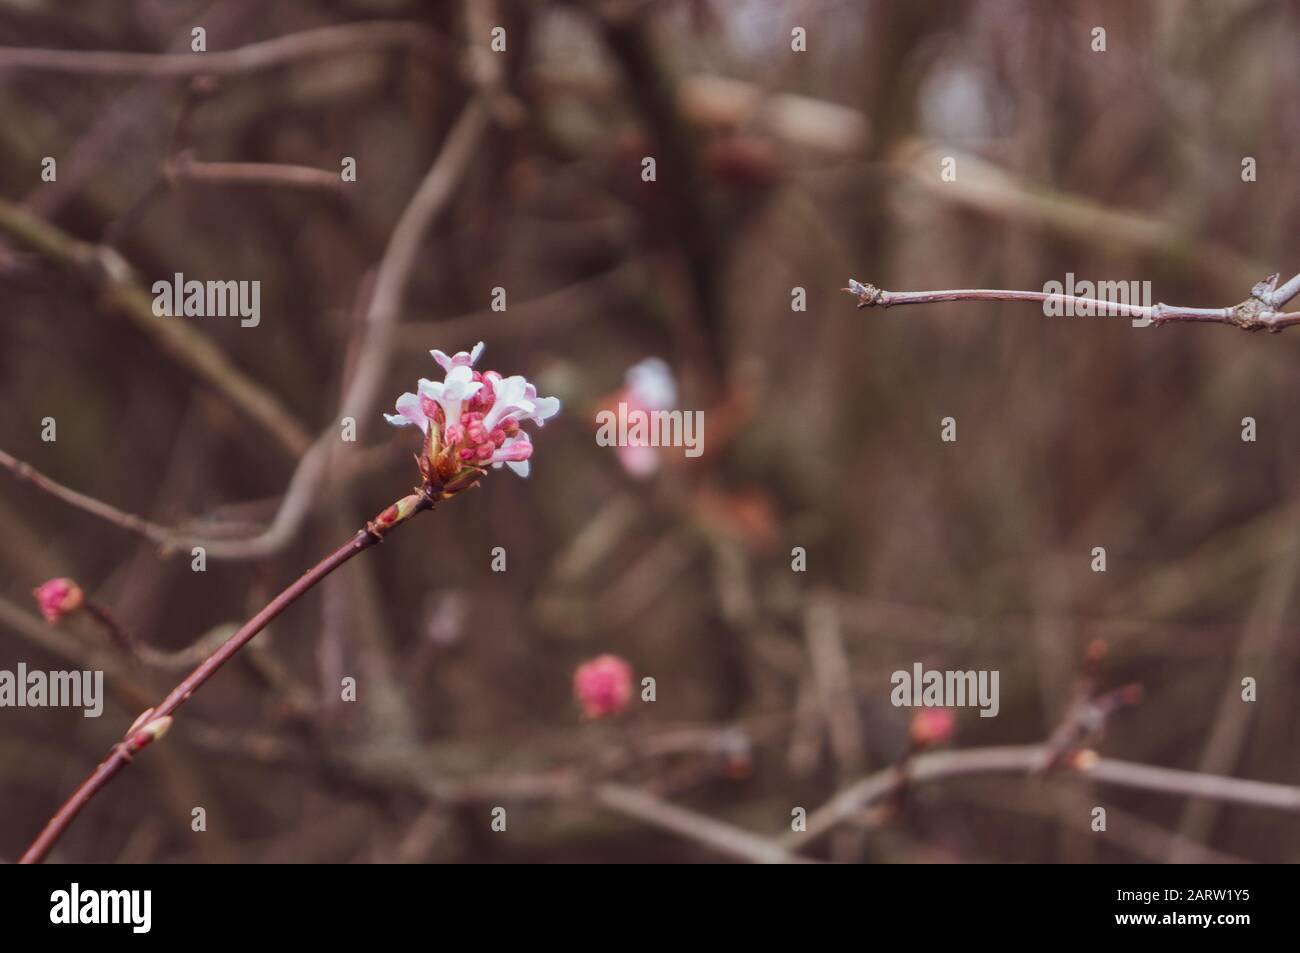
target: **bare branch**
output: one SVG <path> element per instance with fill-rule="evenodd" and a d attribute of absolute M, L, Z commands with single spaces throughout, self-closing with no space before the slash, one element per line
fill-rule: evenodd
<path fill-rule="evenodd" d="M 405 292 L 424 233 L 454 193 L 487 126 L 487 114 L 480 104 L 471 100 L 458 119 L 439 154 L 396 225 L 379 266 L 374 288 L 364 318 L 364 334 L 355 371 L 342 399 L 336 420 L 350 415 L 357 423 L 357 436 L 375 413 Z M 272 555 L 296 537 L 330 471 L 333 456 L 340 444 L 333 420 L 301 456 L 270 526 L 256 535 L 243 538 L 211 538 L 161 526 L 65 487 L 1 450 L 0 465 L 53 496 L 158 544 L 165 553 L 180 547 L 201 545 L 212 559 L 249 559 Z"/>
<path fill-rule="evenodd" d="M 1278 312 L 1262 297 L 1253 296 L 1231 308 L 1195 308 L 1174 306 L 1162 303 L 1148 306 L 1102 300 L 1055 293 L 998 289 L 964 289 L 892 292 L 850 278 L 849 287 L 842 289 L 858 298 L 858 308 L 895 306 L 965 300 L 986 301 L 1025 301 L 1055 304 L 1087 314 L 1121 316 L 1142 319 L 1155 326 L 1177 322 L 1223 323 L 1251 331 L 1265 330 L 1276 332 L 1300 322 L 1300 312 Z"/>
<path fill-rule="evenodd" d="M 1278 310 L 1300 293 L 1300 274 L 1298 274 L 1283 285 L 1271 291 L 1267 300 L 1271 307 Z"/>
<path fill-rule="evenodd" d="M 49 260 L 74 270 L 93 287 L 102 288 L 108 301 L 188 370 L 207 383 L 251 420 L 258 424 L 293 456 L 301 455 L 310 444 L 310 438 L 302 426 L 272 393 L 235 366 L 213 342 L 184 322 L 154 314 L 151 296 L 139 285 L 131 267 L 117 251 L 109 247 L 82 242 L 23 209 L 0 198 L 0 230 Z"/>
<path fill-rule="evenodd" d="M 775 841 L 661 800 L 648 792 L 612 782 L 601 784 L 595 791 L 595 800 L 606 808 L 672 832 L 737 859 L 757 863 L 796 863 L 805 862 Z"/>
<path fill-rule="evenodd" d="M 1086 768 L 1058 772 L 1050 777 L 1075 777 L 1117 786 L 1190 797 L 1196 797 L 1300 813 L 1300 787 L 1239 779 L 1102 758 Z M 992 747 L 921 754 L 909 763 L 906 776 L 909 785 L 969 775 L 990 774 L 1032 774 L 1039 769 L 1047 753 L 1041 744 L 1015 747 Z M 898 770 L 891 768 L 869 776 L 840 791 L 807 817 L 806 831 L 787 835 L 784 841 L 790 847 L 809 844 L 867 806 L 894 791 L 898 782 Z"/>
<path fill-rule="evenodd" d="M 205 184 L 228 185 L 260 185 L 319 190 L 335 193 L 342 192 L 345 184 L 339 172 L 297 165 L 270 163 L 201 161 L 186 152 L 165 162 L 163 173 L 170 182 L 187 181 Z"/>
<path fill-rule="evenodd" d="M 413 22 L 376 21 L 324 27 L 283 36 L 230 50 L 195 53 L 135 53 L 131 52 L 63 50 L 0 47 L 0 68 L 20 68 L 40 71 L 108 76 L 188 77 L 199 74 L 226 75 L 253 72 L 298 60 L 392 46 L 403 46 L 440 53 L 447 47 L 445 39 L 424 24 Z"/>
<path fill-rule="evenodd" d="M 143 537 L 165 549 L 173 546 L 175 541 L 171 532 L 166 528 L 91 497 L 68 488 L 41 473 L 25 462 L 17 459 L 0 449 L 0 465 L 9 470 L 19 479 L 30 483 L 52 496 L 81 510 Z"/>

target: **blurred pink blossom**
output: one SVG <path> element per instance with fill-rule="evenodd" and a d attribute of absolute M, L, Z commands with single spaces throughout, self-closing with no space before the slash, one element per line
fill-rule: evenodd
<path fill-rule="evenodd" d="M 948 708 L 926 708 L 917 712 L 912 719 L 909 730 L 912 741 L 917 747 L 926 747 L 942 743 L 951 737 L 955 728 L 955 714 Z"/>
<path fill-rule="evenodd" d="M 626 403 L 628 411 L 672 410 L 677 401 L 677 390 L 674 376 L 668 365 L 660 358 L 650 357 L 634 365 L 626 371 L 624 388 L 618 393 L 615 402 Z M 644 479 L 657 472 L 661 464 L 660 449 L 647 445 L 629 443 L 618 448 L 619 459 L 625 470 L 634 477 Z"/>
<path fill-rule="evenodd" d="M 56 624 L 62 616 L 80 609 L 84 603 L 84 595 L 80 587 L 71 579 L 61 577 L 51 579 L 32 591 L 41 613 L 49 624 Z"/>
<path fill-rule="evenodd" d="M 588 718 L 599 718 L 622 711 L 631 700 L 633 675 L 630 665 L 620 657 L 606 653 L 581 665 L 574 671 L 573 682 L 574 694 Z"/>

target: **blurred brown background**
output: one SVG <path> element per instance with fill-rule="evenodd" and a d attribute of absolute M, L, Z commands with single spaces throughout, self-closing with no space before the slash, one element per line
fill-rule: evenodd
<path fill-rule="evenodd" d="M 118 75 L 0 63 L 0 447 L 74 489 L 190 535 L 241 538 L 271 525 L 307 445 L 327 434 L 328 475 L 271 551 L 208 562 L 207 571 L 0 472 L 0 668 L 106 668 L 111 691 L 102 719 L 71 710 L 0 709 L 0 855 L 12 860 L 132 720 L 184 674 L 182 651 L 219 625 L 239 622 L 416 481 L 410 433 L 388 429 L 377 414 L 435 368 L 426 351 L 488 343 L 483 366 L 527 375 L 566 406 L 540 434 L 529 480 L 504 472 L 347 565 L 280 619 L 182 710 L 172 731 L 85 810 L 53 857 L 89 861 L 714 861 L 728 852 L 664 832 L 609 793 L 636 791 L 777 841 L 797 805 L 812 810 L 845 783 L 896 762 L 907 745 L 909 712 L 889 705 L 890 672 L 913 666 L 1001 671 L 1000 715 L 958 714 L 955 747 L 1040 743 L 1069 715 L 1089 644 L 1105 641 L 1098 688 L 1141 683 L 1144 699 L 1113 714 L 1097 749 L 1106 757 L 1298 785 L 1296 608 L 1299 334 L 1248 334 L 1214 325 L 1134 329 L 1125 318 L 1045 318 L 1034 304 L 953 303 L 859 312 L 840 290 L 851 276 L 891 289 L 1040 288 L 1050 279 L 1151 280 L 1155 300 L 1208 307 L 1236 304 L 1269 272 L 1299 272 L 1300 4 L 1292 2 L 469 2 L 3 2 L 0 41 L 6 47 L 182 53 L 202 25 L 209 55 L 322 27 L 377 21 L 415 23 L 406 36 L 205 75 Z M 967 777 L 917 787 L 806 850 L 819 859 L 1057 861 L 1296 858 L 1300 827 L 1295 815 L 1060 779 Z M 706 410 L 704 457 L 670 453 L 653 479 L 634 480 L 594 438 L 594 417 L 635 362 L 656 354 L 674 368 L 683 407 Z M 463 149 L 446 198 L 424 233 L 387 342 L 366 350 L 374 272 L 403 209 L 458 127 Z M 261 325 L 221 317 L 148 320 L 122 293 L 182 271 L 187 278 L 261 280 Z M 584 721 L 570 693 L 574 665 L 611 651 L 657 682 L 657 700 L 596 724 Z M 85 617 L 46 628 L 27 592 L 55 575 L 72 576 L 153 651 L 151 664 L 125 663 Z M 363 365 L 378 375 L 356 446 L 337 440 L 342 395 Z M 208 161 L 324 169 L 307 184 L 231 179 Z M 195 370 L 205 342 L 241 379 Z M 1113 810 L 1106 836 L 1088 829 L 1092 804 Z M 356 158 L 358 182 L 334 187 L 342 156 Z M 248 383 L 276 407 L 250 415 Z M 1241 677 L 1258 679 L 1259 701 L 1240 702 Z M 958 442 L 940 442 L 940 418 L 957 418 Z M 490 831 L 491 807 L 507 807 L 508 832 Z M 358 702 L 339 701 L 342 677 L 358 679 Z M 488 51 L 493 26 L 506 28 L 507 52 Z M 58 159 L 57 182 L 41 182 L 42 157 Z M 190 832 L 192 807 L 206 808 L 207 832 Z M 791 548 L 805 547 L 807 572 L 791 572 Z M 1107 572 L 1090 571 L 1094 546 L 1106 547 Z M 656 157 L 657 181 L 641 181 L 642 157 Z M 1258 441 L 1240 440 L 1244 416 L 1257 419 Z M 941 157 L 956 158 L 956 181 L 940 180 Z M 57 442 L 40 440 L 45 416 L 57 419 Z M 495 546 L 507 550 L 507 572 L 490 571 Z M 807 311 L 791 311 L 792 288 L 806 288 Z M 490 310 L 493 288 L 506 288 L 507 311 Z"/>

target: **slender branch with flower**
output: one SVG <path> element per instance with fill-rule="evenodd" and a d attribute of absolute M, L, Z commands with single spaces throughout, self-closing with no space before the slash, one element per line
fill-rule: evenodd
<path fill-rule="evenodd" d="M 446 373 L 443 381 L 420 380 L 417 393 L 405 393 L 396 401 L 397 414 L 384 416 L 395 426 L 418 426 L 425 438 L 418 460 L 421 481 L 414 491 L 386 508 L 349 540 L 288 587 L 197 666 L 162 702 L 141 714 L 106 758 L 53 816 L 21 858 L 22 864 L 41 861 L 91 799 L 145 747 L 162 737 L 171 726 L 173 714 L 235 654 L 294 602 L 349 559 L 378 543 L 411 518 L 478 484 L 489 468 L 507 467 L 527 477 L 533 444 L 521 424 L 530 421 L 540 425 L 560 411 L 559 399 L 539 396 L 536 387 L 520 375 L 506 377 L 494 371 L 479 372 L 473 368 L 484 349 L 482 341 L 471 351 L 449 356 L 438 349 L 430 352 Z M 36 595 L 45 614 L 72 611 L 77 601 L 63 581 Z"/>

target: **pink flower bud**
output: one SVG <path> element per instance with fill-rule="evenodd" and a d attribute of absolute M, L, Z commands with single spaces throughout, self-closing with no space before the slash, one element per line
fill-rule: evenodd
<path fill-rule="evenodd" d="M 405 497 L 388 507 L 372 520 L 370 527 L 371 531 L 382 535 L 398 524 L 409 518 L 415 511 L 420 502 L 419 494 L 413 494 Z"/>
<path fill-rule="evenodd" d="M 73 580 L 63 577 L 51 579 L 32 591 L 41 612 L 48 624 L 56 624 L 63 615 L 77 611 L 84 605 L 84 595 L 81 589 Z"/>
<path fill-rule="evenodd" d="M 587 718 L 598 718 L 621 711 L 626 707 L 632 696 L 633 673 L 629 664 L 617 655 L 605 654 L 581 665 L 574 671 L 573 682 L 574 697 L 579 701 Z"/>
<path fill-rule="evenodd" d="M 921 709 L 912 719 L 909 730 L 912 741 L 917 747 L 926 747 L 944 742 L 952 736 L 955 726 L 955 715 L 951 710 L 942 708 Z"/>
<path fill-rule="evenodd" d="M 483 424 L 483 414 L 478 412 L 463 414 L 462 421 L 465 439 L 471 444 L 476 445 L 489 441 L 489 434 Z"/>
<path fill-rule="evenodd" d="M 528 460 L 532 453 L 532 445 L 529 441 L 516 438 L 514 441 L 498 450 L 492 444 L 484 444 L 480 449 L 480 453 L 485 453 L 487 458 L 495 462 L 513 461 L 517 462 Z"/>

